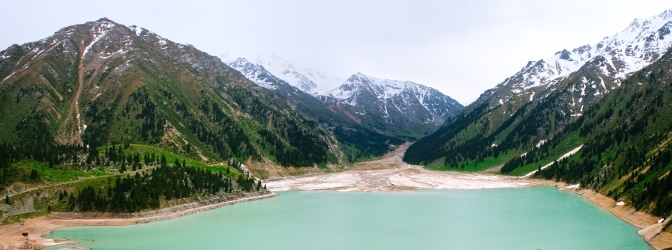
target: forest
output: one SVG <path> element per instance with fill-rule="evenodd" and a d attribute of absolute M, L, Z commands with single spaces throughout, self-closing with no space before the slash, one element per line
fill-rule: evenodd
<path fill-rule="evenodd" d="M 49 169 L 67 168 L 73 171 L 89 172 L 93 170 L 102 170 L 105 174 L 97 179 L 108 180 L 101 186 L 88 185 L 68 191 L 64 188 L 58 194 L 58 201 L 66 204 L 65 211 L 123 212 L 127 213 L 159 208 L 167 201 L 183 199 L 217 197 L 240 194 L 242 192 L 254 192 L 266 190 L 261 182 L 242 170 L 241 163 L 233 159 L 229 160 L 229 165 L 216 171 L 202 167 L 188 166 L 187 160 L 175 158 L 173 164 L 169 164 L 166 156 L 148 152 L 140 153 L 133 147 L 141 147 L 136 145 L 111 145 L 97 149 L 89 149 L 78 146 L 51 145 L 36 148 L 5 143 L 0 143 L 0 184 L 3 188 L 16 181 L 31 183 L 42 182 L 46 176 L 40 176 L 34 168 L 30 172 L 16 171 L 20 169 L 16 164 L 28 162 L 35 162 L 46 165 Z M 6 196 L 6 203 L 11 200 Z M 48 210 L 53 210 L 50 204 Z"/>

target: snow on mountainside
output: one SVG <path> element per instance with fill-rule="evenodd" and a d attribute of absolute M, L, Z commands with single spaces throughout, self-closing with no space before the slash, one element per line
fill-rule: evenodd
<path fill-rule="evenodd" d="M 263 66 L 249 62 L 246 58 L 239 58 L 227 64 L 232 68 L 237 70 L 242 73 L 245 77 L 260 86 L 268 89 L 275 90 L 279 87 L 278 84 L 283 81 L 276 77 L 264 68 Z"/>
<path fill-rule="evenodd" d="M 321 79 L 310 80 L 297 72 L 295 67 L 283 60 L 276 58 L 275 63 L 254 63 L 242 58 L 233 60 L 225 59 L 230 67 L 239 71 L 249 79 L 262 87 L 273 90 L 284 95 L 291 95 L 295 105 L 320 105 L 343 118 L 372 130 L 386 134 L 406 138 L 417 138 L 435 130 L 439 126 L 448 118 L 453 116 L 464 107 L 453 99 L 432 88 L 408 81 L 386 80 L 372 77 L 359 73 L 355 74 L 330 91 L 325 91 L 325 86 L 334 86 L 332 81 L 325 84 L 327 77 L 323 74 L 319 75 Z M 295 91 L 303 92 L 314 99 L 315 103 L 300 97 Z M 268 68 L 274 67 L 276 72 L 281 71 L 286 73 L 277 75 Z M 297 86 L 297 79 L 303 79 L 303 85 Z M 314 70 L 304 70 L 303 73 L 310 72 L 319 72 Z"/>
<path fill-rule="evenodd" d="M 584 79 L 584 83 L 577 87 L 583 95 L 591 94 L 595 96 L 601 96 L 620 86 L 622 79 L 650 64 L 656 60 L 672 46 L 672 36 L 670 36 L 672 25 L 672 10 L 668 10 L 660 14 L 644 19 L 636 19 L 624 30 L 595 44 L 582 46 L 571 50 L 563 50 L 556 53 L 552 56 L 538 61 L 531 61 L 517 73 L 513 76 L 508 78 L 494 88 L 485 92 L 477 102 L 488 101 L 492 107 L 509 102 L 520 101 L 522 97 L 527 101 L 532 101 L 537 98 L 544 98 L 550 91 L 545 90 L 554 88 L 554 84 L 559 82 L 588 64 L 592 64 L 599 68 L 598 76 L 593 79 Z M 584 105 L 577 101 L 576 105 Z"/>
<path fill-rule="evenodd" d="M 336 88 L 344 81 L 342 78 L 334 77 L 314 69 L 303 67 L 290 63 L 276 54 L 272 54 L 266 56 L 258 55 L 255 60 L 246 61 L 253 64 L 258 67 L 260 66 L 264 68 L 264 70 L 281 79 L 293 86 L 298 88 L 303 91 L 314 96 L 325 95 L 330 91 Z M 236 57 L 234 58 L 229 55 L 223 55 L 219 57 L 231 67 L 236 68 L 242 65 L 233 65 L 242 57 Z M 266 87 L 262 83 L 260 86 Z"/>
<path fill-rule="evenodd" d="M 229 61 L 228 65 L 244 74 L 246 77 L 259 85 L 268 89 L 275 90 L 282 84 L 288 84 L 329 103 L 336 102 L 352 106 L 369 106 L 373 103 L 384 117 L 389 117 L 387 110 L 388 103 L 401 113 L 407 112 L 413 112 L 411 106 L 420 107 L 430 113 L 434 114 L 423 120 L 424 123 L 440 123 L 446 118 L 451 116 L 463 106 L 451 98 L 434 89 L 412 82 L 380 79 L 359 73 L 353 75 L 345 81 L 339 82 L 340 86 L 334 84 L 337 78 L 329 77 L 316 70 L 303 68 L 299 74 L 294 65 L 277 56 L 272 56 L 272 60 L 257 59 L 257 63 L 253 63 L 244 58 L 238 58 L 234 60 L 221 56 L 225 60 Z M 361 115 L 373 113 L 365 109 L 353 112 Z M 324 91 L 329 88 L 333 89 L 330 91 Z M 356 108 L 356 110 L 363 109 L 360 107 Z"/>
<path fill-rule="evenodd" d="M 357 73 L 348 78 L 339 88 L 330 92 L 330 96 L 352 106 L 365 105 L 366 102 L 370 102 L 374 100 L 378 100 L 386 118 L 388 115 L 388 108 L 394 108 L 403 112 L 411 106 L 418 105 L 430 112 L 437 114 L 444 119 L 449 117 L 462 108 L 461 104 L 451 98 L 432 88 L 428 87 L 409 81 L 401 81 L 381 79 L 365 75 L 361 73 Z M 386 105 L 390 103 L 392 107 Z"/>

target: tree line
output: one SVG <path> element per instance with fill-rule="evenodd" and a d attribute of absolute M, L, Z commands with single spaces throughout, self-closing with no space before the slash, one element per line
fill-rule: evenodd
<path fill-rule="evenodd" d="M 137 172 L 133 175 L 123 176 L 117 176 L 113 181 L 109 181 L 105 187 L 95 188 L 89 185 L 83 188 L 76 193 L 70 193 L 67 199 L 68 209 L 72 211 L 85 212 L 89 211 L 102 212 L 125 212 L 129 213 L 143 210 L 160 208 L 161 202 L 192 197 L 205 197 L 243 192 L 259 191 L 263 189 L 260 180 L 256 180 L 247 174 L 240 174 L 235 180 L 229 175 L 202 168 L 186 166 L 178 160 L 172 166 L 167 164 L 163 155 L 160 166 L 147 172 Z M 65 200 L 65 195 L 61 195 L 59 199 Z"/>

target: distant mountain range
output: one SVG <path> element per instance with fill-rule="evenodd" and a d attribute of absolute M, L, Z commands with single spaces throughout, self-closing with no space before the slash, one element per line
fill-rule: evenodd
<path fill-rule="evenodd" d="M 436 90 L 410 81 L 398 81 L 381 79 L 357 73 L 344 80 L 330 76 L 317 70 L 296 66 L 290 63 L 276 55 L 272 55 L 267 59 L 257 58 L 257 63 L 253 63 L 244 58 L 236 58 L 226 64 L 239 71 L 252 81 L 265 88 L 285 93 L 289 96 L 298 93 L 286 91 L 287 86 L 291 86 L 318 99 L 329 110 L 355 123 L 388 136 L 392 136 L 404 140 L 415 140 L 436 130 L 440 124 L 464 107 L 458 102 Z M 327 119 L 319 119 L 323 122 L 332 123 Z M 297 102 L 296 106 L 306 106 Z M 312 117 L 315 115 L 307 114 Z"/>

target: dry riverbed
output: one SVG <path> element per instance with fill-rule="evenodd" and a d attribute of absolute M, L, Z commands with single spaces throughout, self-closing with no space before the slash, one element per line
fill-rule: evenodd
<path fill-rule="evenodd" d="M 344 191 L 377 192 L 420 189 L 472 189 L 505 188 L 523 187 L 545 181 L 540 181 L 515 177 L 489 174 L 469 173 L 427 170 L 420 166 L 408 165 L 402 161 L 402 157 L 408 145 L 404 145 L 381 159 L 357 163 L 348 170 L 342 172 L 326 174 L 315 174 L 307 176 L 289 177 L 269 181 L 266 185 L 269 190 L 274 191 L 303 190 L 321 190 Z"/>
<path fill-rule="evenodd" d="M 406 166 L 401 168 L 368 170 L 352 170 L 344 172 L 300 177 L 293 177 L 271 181 L 266 184 L 268 189 L 272 191 L 305 190 L 359 191 L 364 192 L 382 192 L 419 189 L 480 189 L 525 187 L 533 184 L 530 180 L 514 177 L 483 174 L 432 171 L 416 166 Z"/>

